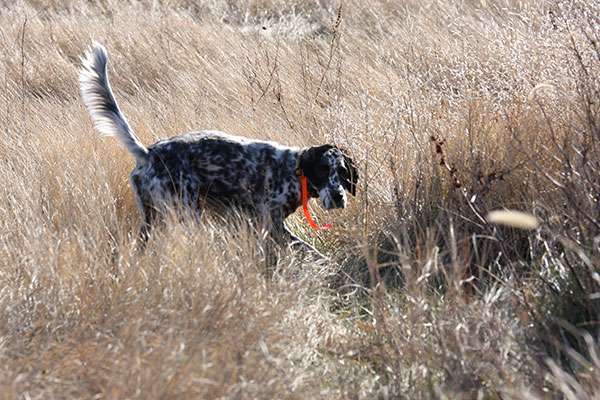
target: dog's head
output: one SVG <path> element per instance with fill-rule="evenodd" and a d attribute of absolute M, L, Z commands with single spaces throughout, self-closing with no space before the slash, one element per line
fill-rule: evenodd
<path fill-rule="evenodd" d="M 351 158 L 343 152 L 340 148 L 330 145 L 322 145 L 308 148 L 302 152 L 299 165 L 308 180 L 310 196 L 322 199 L 321 200 L 324 209 L 345 208 L 347 203 L 346 191 L 354 196 L 356 193 L 356 187 L 358 180 L 358 172 Z"/>

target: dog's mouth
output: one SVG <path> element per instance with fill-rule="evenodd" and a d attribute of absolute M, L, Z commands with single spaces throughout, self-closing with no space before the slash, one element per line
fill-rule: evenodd
<path fill-rule="evenodd" d="M 346 197 L 344 192 L 333 192 L 325 191 L 321 194 L 322 204 L 323 208 L 327 210 L 340 209 L 346 208 L 347 202 Z"/>

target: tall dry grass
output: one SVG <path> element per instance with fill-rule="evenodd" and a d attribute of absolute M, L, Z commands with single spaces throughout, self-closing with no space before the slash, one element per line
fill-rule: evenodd
<path fill-rule="evenodd" d="M 600 67 L 598 1 L 347 1 L 212 0 L 132 1 L 33 0 L 0 3 L 0 177 L 0 385 L 3 398 L 437 398 L 591 399 L 600 396 L 598 368 L 600 194 Z M 311 232 L 297 215 L 288 221 L 292 229 L 332 258 L 328 265 L 316 264 L 298 254 L 282 251 L 275 269 L 270 268 L 260 233 L 238 222 L 174 220 L 152 238 L 143 253 L 136 249 L 139 219 L 126 178 L 134 163 L 116 141 L 97 137 L 78 95 L 77 78 L 79 59 L 93 38 L 105 44 L 111 56 L 110 74 L 119 102 L 132 125 L 145 144 L 192 129 L 210 128 L 302 146 L 331 141 L 346 148 L 361 165 L 360 193 L 346 210 L 315 214 L 335 223 L 332 232 Z M 536 230 L 526 231 L 487 223 L 488 212 L 502 207 L 535 214 L 540 224 Z"/>

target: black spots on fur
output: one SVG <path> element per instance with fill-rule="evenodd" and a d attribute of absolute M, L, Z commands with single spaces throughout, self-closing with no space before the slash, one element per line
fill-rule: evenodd
<path fill-rule="evenodd" d="M 142 170 L 136 169 L 132 175 L 132 182 L 141 198 L 155 204 L 183 200 L 185 205 L 198 208 L 211 207 L 218 211 L 233 207 L 254 214 L 259 210 L 287 216 L 299 206 L 299 185 L 294 171 L 297 154 L 296 149 L 287 149 L 269 142 L 254 142 L 240 138 L 208 132 L 182 135 L 171 139 L 158 142 L 149 148 L 148 161 Z"/>
<path fill-rule="evenodd" d="M 141 179 L 139 175 L 134 173 L 132 173 L 131 177 L 131 181 L 133 185 L 136 189 L 139 189 L 141 185 Z"/>
<path fill-rule="evenodd" d="M 290 171 L 284 168 L 280 168 L 274 167 L 272 170 L 272 185 L 277 188 L 281 188 L 284 187 L 286 182 L 289 182 L 290 178 Z M 293 165 L 293 161 L 291 160 L 291 156 L 289 151 L 279 155 L 279 159 L 275 159 L 276 155 L 272 155 L 272 165 L 275 166 L 279 161 L 284 165 Z M 292 172 L 292 179 L 296 179 L 295 178 Z"/>
<path fill-rule="evenodd" d="M 183 187 L 177 192 L 181 192 L 187 196 L 189 201 L 193 203 L 197 202 L 199 198 L 200 194 L 200 186 L 196 180 L 189 179 L 181 182 Z"/>
<path fill-rule="evenodd" d="M 294 190 L 289 190 L 286 194 L 286 199 L 284 209 L 284 213 L 286 217 L 290 214 L 292 213 L 301 205 L 299 199 L 301 194 Z"/>

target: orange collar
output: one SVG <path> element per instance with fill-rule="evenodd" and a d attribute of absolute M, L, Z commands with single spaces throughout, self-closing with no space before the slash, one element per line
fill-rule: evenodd
<path fill-rule="evenodd" d="M 301 189 L 301 200 L 305 217 L 308 223 L 313 229 L 317 230 L 322 229 L 324 230 L 332 228 L 332 224 L 326 224 L 319 226 L 313 219 L 310 213 L 308 206 L 309 195 L 308 186 L 308 178 L 304 175 L 302 170 L 298 167 L 297 172 L 299 176 Z"/>

